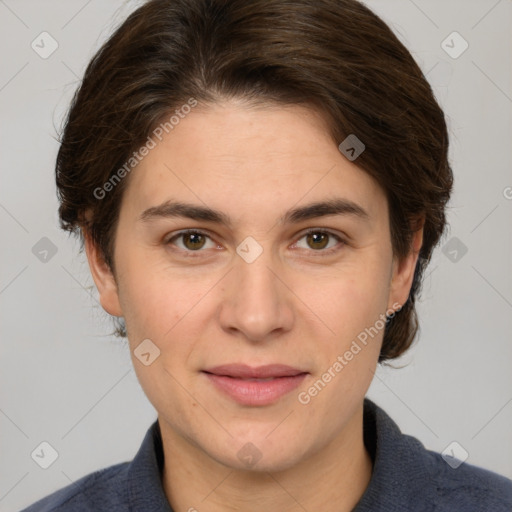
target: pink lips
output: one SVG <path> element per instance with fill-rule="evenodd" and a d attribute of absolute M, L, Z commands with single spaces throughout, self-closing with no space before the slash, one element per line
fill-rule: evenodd
<path fill-rule="evenodd" d="M 259 405 L 267 405 L 273 403 L 283 396 L 299 386 L 308 373 L 286 365 L 276 364 L 255 367 L 239 364 L 229 364 L 207 369 L 203 371 L 212 383 L 220 390 L 242 405 L 254 406 Z"/>

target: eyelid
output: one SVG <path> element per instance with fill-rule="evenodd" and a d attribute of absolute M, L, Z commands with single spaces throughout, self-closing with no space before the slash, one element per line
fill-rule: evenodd
<path fill-rule="evenodd" d="M 198 228 L 187 228 L 189 229 L 184 229 L 177 232 L 173 233 L 169 236 L 164 238 L 163 245 L 169 245 L 174 240 L 180 237 L 180 236 L 192 233 L 193 234 L 199 234 L 204 236 L 208 238 L 213 242 L 217 244 L 214 239 L 211 233 L 205 230 Z M 200 250 L 196 251 L 185 251 L 181 249 L 177 249 L 182 252 L 193 253 L 205 252 Z"/>
<path fill-rule="evenodd" d="M 291 245 L 295 246 L 299 240 L 311 233 L 323 233 L 335 238 L 342 246 L 347 245 L 346 239 L 342 236 L 326 228 L 312 228 L 308 228 L 300 233 L 296 238 L 295 242 Z M 189 229 L 184 229 L 172 234 L 164 239 L 164 244 L 166 245 L 183 235 L 191 233 L 196 234 L 200 234 L 210 239 L 210 240 L 218 245 L 210 232 L 199 228 L 187 228 Z M 330 254 L 339 250 L 339 246 L 333 247 L 326 250 L 318 250 L 310 249 L 308 252 L 316 253 L 321 256 Z M 179 252 L 184 252 L 188 254 L 200 253 L 205 251 L 200 249 L 196 251 L 178 249 Z"/>
<path fill-rule="evenodd" d="M 347 241 L 345 237 L 330 230 L 326 228 L 316 228 L 308 228 L 300 233 L 297 238 L 293 245 L 296 245 L 299 240 L 311 233 L 319 233 L 326 234 L 334 238 L 338 241 L 338 245 L 325 250 L 318 250 L 310 249 L 308 252 L 316 254 L 319 256 L 326 256 L 331 254 L 340 250 L 339 244 L 343 246 L 347 245 Z"/>

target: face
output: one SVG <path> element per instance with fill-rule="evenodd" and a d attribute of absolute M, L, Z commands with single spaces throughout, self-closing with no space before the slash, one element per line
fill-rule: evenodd
<path fill-rule="evenodd" d="M 88 239 L 86 249 L 103 307 L 111 314 L 125 318 L 134 367 L 143 389 L 158 412 L 163 435 L 180 441 L 200 455 L 233 468 L 245 469 L 259 459 L 254 469 L 280 471 L 311 457 L 340 440 L 340 434 L 361 427 L 354 424 L 375 369 L 381 347 L 385 314 L 403 304 L 408 296 L 416 258 L 414 254 L 398 262 L 393 258 L 386 197 L 375 181 L 341 154 L 319 114 L 302 106 L 253 108 L 230 102 L 195 109 L 158 143 L 132 172 L 122 201 L 114 253 L 116 280 Z"/>

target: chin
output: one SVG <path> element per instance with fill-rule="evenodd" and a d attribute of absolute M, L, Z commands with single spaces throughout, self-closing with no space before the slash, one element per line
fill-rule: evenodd
<path fill-rule="evenodd" d="M 230 440 L 223 453 L 219 453 L 217 450 L 210 452 L 210 456 L 220 463 L 231 469 L 239 471 L 247 471 L 253 473 L 282 472 L 298 464 L 304 455 L 303 446 L 286 446 L 281 442 L 271 443 L 262 436 L 260 440 L 246 441 L 238 441 Z"/>

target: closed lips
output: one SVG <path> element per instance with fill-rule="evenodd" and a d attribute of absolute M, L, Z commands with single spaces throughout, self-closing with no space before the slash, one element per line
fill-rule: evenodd
<path fill-rule="evenodd" d="M 257 380 L 262 381 L 285 377 L 292 377 L 308 373 L 300 369 L 286 365 L 274 364 L 256 367 L 251 367 L 247 365 L 239 364 L 230 364 L 213 367 L 202 371 L 219 376 L 224 376 L 242 380 Z"/>

